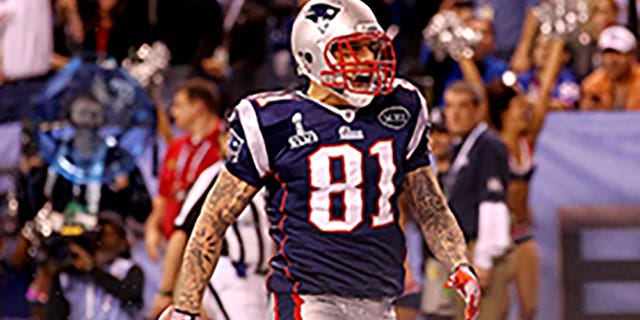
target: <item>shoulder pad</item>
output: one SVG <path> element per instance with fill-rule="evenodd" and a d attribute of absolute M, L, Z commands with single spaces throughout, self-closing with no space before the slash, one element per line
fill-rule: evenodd
<path fill-rule="evenodd" d="M 289 91 L 282 90 L 282 91 L 263 92 L 251 95 L 245 98 L 253 104 L 260 108 L 265 108 L 265 107 L 283 102 L 287 102 L 291 101 L 295 99 L 295 94 Z"/>

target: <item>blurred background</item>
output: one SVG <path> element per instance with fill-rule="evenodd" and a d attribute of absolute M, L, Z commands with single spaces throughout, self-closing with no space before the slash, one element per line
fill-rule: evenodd
<path fill-rule="evenodd" d="M 181 203 L 200 172 L 221 158 L 219 136 L 224 130 L 224 116 L 246 95 L 268 90 L 304 90 L 307 81 L 299 77 L 289 50 L 291 25 L 304 1 L 287 0 L 0 0 L 0 299 L 0 319 L 152 319 L 162 276 L 162 257 Z M 636 0 L 366 0 L 395 44 L 399 75 L 422 89 L 431 111 L 434 170 L 444 175 L 450 167 L 457 141 L 448 130 L 446 89 L 461 79 L 484 91 L 482 105 L 489 128 L 502 137 L 510 155 L 508 202 L 512 217 L 513 263 L 506 282 L 509 294 L 500 308 L 504 319 L 640 319 L 640 112 L 640 70 L 637 47 L 639 4 Z M 397 303 L 398 319 L 452 319 L 452 296 L 441 288 L 443 270 L 429 253 L 417 229 L 409 220 L 405 228 L 409 245 L 406 293 Z"/>

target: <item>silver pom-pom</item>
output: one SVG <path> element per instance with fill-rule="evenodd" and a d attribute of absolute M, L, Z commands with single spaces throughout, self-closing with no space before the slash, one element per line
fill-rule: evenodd
<path fill-rule="evenodd" d="M 587 4 L 582 0 L 554 0 L 549 2 L 545 2 L 534 8 L 534 14 L 540 25 L 540 32 L 546 36 L 550 37 L 561 38 L 567 40 L 573 40 L 578 38 L 582 27 L 589 19 L 589 10 Z"/>
<path fill-rule="evenodd" d="M 447 55 L 455 59 L 462 57 L 471 58 L 474 54 L 473 48 L 479 43 L 482 38 L 482 34 L 476 32 L 472 29 L 464 24 L 454 12 L 449 11 L 445 11 L 437 14 L 432 18 L 429 24 L 423 31 L 423 38 L 428 44 L 430 48 L 437 60 L 441 61 L 445 59 Z"/>
<path fill-rule="evenodd" d="M 168 67 L 171 56 L 170 50 L 168 48 L 163 42 L 157 41 L 150 45 L 145 43 L 136 51 L 134 56 L 125 59 L 122 63 L 122 67 L 128 71 L 142 86 L 146 88 L 150 85 L 158 85 L 163 81 L 162 76 L 162 72 Z"/>

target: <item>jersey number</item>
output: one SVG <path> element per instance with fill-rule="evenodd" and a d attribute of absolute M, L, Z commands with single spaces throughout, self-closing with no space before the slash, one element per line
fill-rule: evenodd
<path fill-rule="evenodd" d="M 364 220 L 364 179 L 373 177 L 365 176 L 364 167 L 364 153 L 350 144 L 345 144 L 329 146 L 322 146 L 309 156 L 310 178 L 309 220 L 318 229 L 324 232 L 343 233 L 353 232 Z M 392 140 L 379 140 L 372 145 L 368 151 L 370 157 L 376 158 L 380 169 L 380 173 L 377 184 L 380 194 L 377 200 L 377 211 L 372 218 L 372 228 L 382 227 L 393 223 L 394 219 L 390 198 L 395 192 L 393 177 L 396 171 L 393 155 L 393 145 Z M 342 201 L 343 212 L 339 213 L 335 212 L 332 204 L 337 197 Z M 336 164 L 342 168 L 335 168 Z"/>

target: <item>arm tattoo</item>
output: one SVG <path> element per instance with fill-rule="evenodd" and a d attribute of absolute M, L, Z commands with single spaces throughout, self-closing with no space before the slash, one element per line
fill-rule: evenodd
<path fill-rule="evenodd" d="M 409 206 L 411 213 L 420 226 L 426 240 L 430 248 L 435 255 L 437 259 L 446 264 L 451 268 L 463 263 L 469 263 L 466 254 L 466 246 L 463 234 L 453 214 L 450 210 L 437 182 L 435 177 L 429 167 L 424 167 L 408 174 L 405 178 L 403 189 L 408 194 Z"/>
<path fill-rule="evenodd" d="M 208 195 L 195 225 L 194 230 L 188 242 L 178 280 L 175 301 L 176 309 L 199 314 L 202 296 L 220 255 L 222 244 L 227 227 L 233 223 L 253 197 L 257 193 L 258 189 L 242 181 L 230 174 L 227 170 L 223 168 L 214 186 Z"/>

